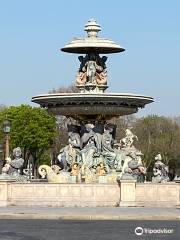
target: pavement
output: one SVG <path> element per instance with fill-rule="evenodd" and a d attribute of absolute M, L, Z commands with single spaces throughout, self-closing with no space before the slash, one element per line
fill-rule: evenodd
<path fill-rule="evenodd" d="M 154 221 L 156 220 L 148 221 L 141 220 L 139 221 L 135 220 L 103 221 L 96 220 L 92 221 L 81 220 L 50 220 L 24 219 L 0 219 L 0 240 L 67 240 L 132 240 L 144 240 L 148 239 L 161 240 L 179 240 L 180 232 L 179 221 Z"/>
<path fill-rule="evenodd" d="M 38 207 L 16 206 L 10 206 L 8 207 L 0 207 L 0 219 L 37 219 L 60 220 L 180 220 L 180 208 L 169 208 L 135 207 L 98 207 L 94 208 L 86 207 L 75 207 L 77 208 L 69 207 Z"/>

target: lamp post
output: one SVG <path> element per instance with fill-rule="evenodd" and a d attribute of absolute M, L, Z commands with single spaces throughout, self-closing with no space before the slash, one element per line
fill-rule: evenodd
<path fill-rule="evenodd" d="M 0 154 L 4 153 L 3 152 L 3 145 L 4 144 L 0 143 Z"/>
<path fill-rule="evenodd" d="M 4 144 L 0 143 L 0 175 L 2 173 L 3 161 L 3 145 Z"/>
<path fill-rule="evenodd" d="M 10 122 L 6 119 L 3 124 L 3 131 L 5 134 L 5 161 L 9 156 L 9 141 L 10 139 L 9 135 L 11 128 L 10 126 Z"/>

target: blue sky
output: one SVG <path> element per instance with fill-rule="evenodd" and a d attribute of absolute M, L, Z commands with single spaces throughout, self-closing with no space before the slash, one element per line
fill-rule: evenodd
<path fill-rule="evenodd" d="M 99 36 L 110 38 L 124 47 L 126 51 L 122 53 L 108 55 L 107 68 L 108 66 L 109 92 L 128 92 L 148 95 L 154 97 L 155 103 L 148 105 L 146 109 L 140 110 L 140 115 L 154 114 L 170 116 L 174 116 L 180 115 L 180 83 L 179 79 L 180 73 L 180 1 L 158 0 L 144 1 L 146 0 L 110 0 L 92 0 L 88 1 L 76 0 L 48 0 L 0 0 L 0 82 L 1 86 L 0 97 L 0 104 L 11 105 L 18 105 L 23 103 L 30 104 L 31 97 L 42 93 L 46 93 L 50 90 L 62 86 L 67 86 L 73 83 L 79 64 L 76 55 L 61 52 L 58 50 L 62 47 L 74 37 L 84 36 L 84 24 L 91 18 L 95 18 L 100 23 L 102 30 Z"/>

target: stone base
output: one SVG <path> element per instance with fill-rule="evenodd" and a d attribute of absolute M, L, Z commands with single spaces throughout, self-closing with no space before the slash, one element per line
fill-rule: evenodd
<path fill-rule="evenodd" d="M 128 206 L 136 206 L 135 200 L 136 200 L 135 194 L 135 190 L 136 180 L 120 180 L 120 195 L 121 195 L 120 199 L 119 206 L 127 207 Z"/>
<path fill-rule="evenodd" d="M 137 203 L 134 201 L 120 201 L 119 203 L 119 207 L 137 207 Z"/>
<path fill-rule="evenodd" d="M 75 207 L 114 207 L 118 205 L 120 196 L 119 192 L 120 193 L 118 184 L 87 184 L 71 183 L 67 184 L 49 183 L 35 183 L 5 182 L 0 182 L 0 206 L 20 205 L 23 206 L 44 206 Z"/>
<path fill-rule="evenodd" d="M 121 180 L 119 184 L 117 183 L 112 184 L 104 183 L 96 183 L 92 184 L 78 183 L 61 184 L 57 183 L 37 182 L 27 183 L 20 182 L 0 181 L 0 206 L 8 206 L 12 205 L 27 206 L 49 206 L 56 207 L 54 206 L 63 207 L 114 207 L 118 206 L 123 207 L 137 207 L 141 206 L 148 207 L 174 207 L 180 204 L 180 184 L 171 182 L 167 183 L 154 184 L 149 182 L 147 183 L 136 183 L 136 181 Z"/>
<path fill-rule="evenodd" d="M 171 182 L 163 183 L 155 183 L 148 182 L 144 183 L 137 183 L 136 186 L 135 190 L 136 194 L 136 198 L 137 206 L 145 206 L 150 207 L 148 206 L 161 207 L 170 207 L 180 205 L 180 184 L 178 183 Z"/>
<path fill-rule="evenodd" d="M 104 183 L 102 184 L 106 183 L 106 185 L 108 181 L 107 176 L 98 176 L 98 183 Z"/>
<path fill-rule="evenodd" d="M 77 176 L 69 176 L 69 183 L 77 183 Z"/>

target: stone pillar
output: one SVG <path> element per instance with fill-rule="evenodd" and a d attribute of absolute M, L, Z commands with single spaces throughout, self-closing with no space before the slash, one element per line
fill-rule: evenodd
<path fill-rule="evenodd" d="M 138 181 L 134 180 L 120 180 L 120 201 L 119 206 L 121 207 L 136 206 L 136 196 L 135 198 L 136 194 L 135 195 L 136 182 Z"/>
<path fill-rule="evenodd" d="M 0 207 L 8 206 L 8 182 L 10 181 L 2 180 L 4 181 L 0 181 Z"/>
<path fill-rule="evenodd" d="M 5 161 L 8 157 L 9 159 L 9 144 L 10 138 L 8 134 L 6 134 L 5 141 Z"/>

